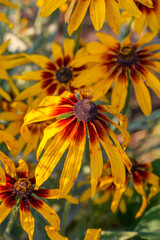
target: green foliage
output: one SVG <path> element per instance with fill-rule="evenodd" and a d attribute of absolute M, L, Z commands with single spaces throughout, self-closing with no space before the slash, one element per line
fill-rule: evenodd
<path fill-rule="evenodd" d="M 142 218 L 136 227 L 135 230 L 142 239 L 155 240 L 156 240 L 160 239 L 160 205 L 158 205 L 149 210 Z"/>

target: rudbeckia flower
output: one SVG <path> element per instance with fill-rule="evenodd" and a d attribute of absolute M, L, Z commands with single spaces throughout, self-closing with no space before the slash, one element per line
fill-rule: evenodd
<path fill-rule="evenodd" d="M 130 172 L 131 163 L 121 146 L 116 137 L 116 135 L 106 124 L 110 124 L 119 129 L 124 138 L 123 148 L 127 145 L 130 140 L 130 136 L 126 130 L 127 124 L 127 118 L 116 111 L 110 106 L 101 105 L 97 105 L 92 101 L 89 93 L 85 91 L 80 93 L 77 92 L 77 97 L 74 93 L 65 92 L 60 96 L 54 96 L 46 97 L 39 106 L 28 113 L 25 117 L 24 123 L 21 130 L 22 135 L 27 135 L 26 127 L 29 124 L 57 118 L 57 120 L 51 124 L 45 129 L 43 138 L 37 151 L 37 159 L 46 145 L 45 151 L 36 168 L 35 175 L 37 188 L 49 177 L 65 151 L 69 148 L 60 180 L 60 188 L 64 193 L 69 192 L 73 185 L 73 184 L 77 177 L 80 170 L 83 154 L 85 149 L 86 137 L 87 135 L 89 138 L 90 158 L 92 171 L 91 176 L 92 196 L 94 196 L 97 184 L 101 175 L 103 166 L 103 161 L 100 144 L 101 143 L 111 162 L 112 172 L 115 184 L 121 187 L 125 182 L 125 165 Z M 110 118 L 104 114 L 111 113 L 119 119 L 120 125 L 113 122 Z M 46 146 L 47 141 L 54 136 L 54 139 Z M 110 139 L 110 136 L 113 140 L 113 143 Z"/>
<path fill-rule="evenodd" d="M 27 112 L 31 110 L 32 102 L 33 104 L 33 99 L 31 98 L 26 100 L 28 101 L 25 103 L 21 101 L 13 101 L 12 103 L 8 103 L 8 105 L 5 109 L 1 109 L 4 111 L 0 113 L 0 119 L 6 121 L 7 121 L 8 125 L 6 128 L 6 132 L 12 135 L 13 136 L 17 136 L 19 133 L 18 140 L 18 146 L 17 148 L 12 150 L 11 153 L 12 156 L 15 157 L 23 150 L 23 156 L 24 158 L 30 153 L 37 150 L 38 144 L 41 139 L 42 139 L 44 130 L 47 125 L 48 127 L 49 122 L 37 123 L 32 124 L 28 126 L 30 133 L 27 138 L 23 138 L 20 133 L 20 129 L 24 122 L 24 117 Z"/>
<path fill-rule="evenodd" d="M 5 14 L 1 12 L 0 13 L 0 21 L 5 23 L 9 25 L 10 28 L 14 28 L 14 26 L 7 18 L 6 14 Z M 15 4 L 14 4 L 11 2 L 7 0 L 0 0 L 0 4 L 5 4 L 3 5 L 16 9 L 19 7 Z"/>
<path fill-rule="evenodd" d="M 74 79 L 85 67 L 84 65 L 78 68 L 72 68 L 72 62 L 74 58 L 74 53 L 75 43 L 73 39 L 65 39 L 63 45 L 64 54 L 62 51 L 62 47 L 55 42 L 52 43 L 52 52 L 55 62 L 48 58 L 44 56 L 38 55 L 25 55 L 28 59 L 38 65 L 43 69 L 36 71 L 27 72 L 20 76 L 12 76 L 15 78 L 19 78 L 27 81 L 29 80 L 36 81 L 40 81 L 22 92 L 17 96 L 16 100 L 21 100 L 27 98 L 31 96 L 35 96 L 39 95 L 38 98 L 40 102 L 45 96 L 52 95 L 59 95 L 65 91 L 65 90 L 74 91 L 74 89 L 72 86 L 72 82 Z M 77 55 L 82 55 L 83 57 L 83 52 L 79 51 L 78 50 Z"/>
<path fill-rule="evenodd" d="M 68 238 L 64 237 L 61 236 L 55 228 L 56 227 L 50 226 L 46 226 L 45 229 L 46 230 L 48 235 L 51 240 L 68 240 Z M 99 240 L 101 233 L 101 229 L 88 229 L 84 240 Z"/>
<path fill-rule="evenodd" d="M 113 89 L 111 97 L 111 104 L 120 112 L 123 108 L 126 100 L 128 85 L 128 77 L 129 77 L 133 85 L 137 101 L 143 113 L 147 116 L 151 113 L 152 108 L 150 95 L 148 90 L 146 86 L 147 84 L 160 98 L 160 82 L 156 76 L 154 72 L 160 72 L 160 53 L 157 51 L 160 51 L 160 44 L 144 45 L 151 41 L 155 35 L 155 33 L 148 33 L 139 38 L 137 43 L 132 44 L 129 37 L 125 38 L 122 44 L 117 40 L 110 36 L 102 33 L 96 33 L 101 43 L 96 42 L 92 42 L 87 45 L 88 57 L 86 55 L 85 59 L 81 58 L 77 58 L 73 63 L 75 67 L 85 63 L 85 61 L 89 62 L 93 62 L 96 64 L 93 67 L 89 68 L 77 77 L 73 83 L 73 86 L 77 88 L 81 86 L 85 83 L 85 85 L 95 85 L 92 87 L 94 94 L 93 99 L 98 99 L 105 95 L 114 83 Z"/>
<path fill-rule="evenodd" d="M 116 185 L 114 184 L 112 175 L 111 170 L 110 164 L 106 164 L 103 169 L 103 173 L 97 185 L 96 190 L 97 196 L 94 200 L 95 205 L 96 204 L 100 204 L 106 202 L 113 196 L 112 202 L 111 205 L 111 212 L 115 212 L 119 206 L 121 212 L 126 212 L 126 206 L 124 198 L 122 198 L 123 195 L 127 197 L 132 198 L 131 197 L 133 193 L 132 188 L 128 187 L 132 181 L 132 183 L 134 188 L 137 192 L 139 194 L 142 196 L 142 204 L 140 208 L 135 217 L 137 218 L 141 216 L 146 208 L 147 206 L 147 201 L 148 199 L 148 203 L 152 197 L 156 195 L 159 191 L 159 177 L 153 173 L 152 172 L 152 167 L 151 163 L 142 163 L 133 159 L 130 161 L 132 162 L 132 166 L 130 174 L 127 170 L 126 181 L 124 187 L 118 189 Z M 89 188 L 84 191 L 84 192 L 81 196 L 80 201 L 83 202 L 87 200 L 91 197 L 91 189 Z M 147 184 L 150 184 L 149 193 L 147 198 L 146 196 L 146 188 Z M 101 196 L 97 195 L 101 192 Z"/>
<path fill-rule="evenodd" d="M 126 181 L 124 186 L 120 188 L 117 188 L 113 181 L 113 177 L 112 176 L 110 163 L 106 163 L 108 164 L 104 164 L 101 178 L 100 178 L 96 188 L 96 194 L 93 201 L 96 204 L 100 204 L 104 203 L 108 201 L 112 198 L 111 206 L 111 210 L 114 214 L 115 213 L 118 207 L 122 213 L 125 213 L 126 211 L 126 206 L 125 199 L 121 196 L 132 196 L 133 192 L 131 188 L 125 188 L 127 187 L 128 179 L 128 173 L 126 176 Z M 91 188 L 87 188 L 82 194 L 80 198 L 80 202 L 84 202 L 91 198 Z M 79 186 L 81 186 L 85 184 L 88 184 L 88 180 L 86 180 L 82 182 L 79 182 Z"/>
<path fill-rule="evenodd" d="M 89 6 L 90 6 L 90 15 L 92 23 L 96 31 L 99 31 L 102 27 L 106 18 L 108 23 L 114 32 L 117 33 L 119 32 L 121 24 L 120 9 L 118 8 L 123 8 L 127 10 L 131 15 L 137 17 L 141 16 L 141 12 L 140 11 L 133 0 L 122 0 L 116 1 L 110 0 L 104 1 L 106 0 L 97 0 L 99 1 L 91 0 L 72 0 L 68 9 L 66 13 L 66 21 L 69 22 L 68 31 L 69 35 L 71 35 L 79 26 L 83 20 L 87 11 Z M 68 0 L 46 0 L 43 6 L 41 11 L 41 15 L 42 17 L 46 17 L 48 16 L 54 11 L 67 1 Z M 149 7 L 152 7 L 152 1 L 150 0 L 138 0 L 138 2 L 140 2 L 145 5 Z M 73 12 L 73 9 L 76 3 L 76 6 Z"/>
<path fill-rule="evenodd" d="M 29 237 L 29 240 L 33 240 L 34 228 L 34 219 L 32 215 L 30 209 L 30 205 L 34 208 L 52 225 L 58 230 L 60 224 L 60 220 L 58 216 L 55 211 L 44 202 L 40 198 L 52 199 L 56 199 L 65 198 L 73 203 L 77 203 L 77 200 L 67 195 L 61 194 L 61 191 L 58 189 L 50 189 L 52 190 L 43 189 L 35 190 L 34 187 L 35 182 L 35 178 L 28 178 L 28 167 L 24 160 L 20 159 L 19 161 L 19 165 L 16 169 L 14 164 L 10 158 L 2 158 L 1 156 L 1 160 L 5 167 L 6 173 L 4 173 L 6 177 L 6 183 L 5 185 L 0 182 L 0 201 L 2 202 L 0 206 L 0 223 L 6 218 L 13 208 L 17 201 L 19 202 L 20 219 L 22 227 Z M 34 197 L 33 194 L 37 195 L 39 198 Z"/>
<path fill-rule="evenodd" d="M 8 69 L 12 69 L 16 67 L 29 62 L 21 53 L 16 54 L 4 55 L 3 54 L 6 50 L 10 41 L 11 40 L 9 40 L 0 45 L 0 75 L 1 79 L 3 79 L 7 80 L 12 90 L 15 95 L 18 94 L 18 90 L 14 84 L 12 80 L 9 76 L 7 72 Z M 12 100 L 8 93 L 6 92 L 0 87 L 0 95 L 8 101 L 10 101 Z"/>
<path fill-rule="evenodd" d="M 152 8 L 148 8 L 150 7 L 144 5 L 139 2 L 135 1 L 136 4 L 139 9 L 142 13 L 142 14 L 140 17 L 136 18 L 133 19 L 134 28 L 137 34 L 140 34 L 146 25 L 147 26 L 149 27 L 151 31 L 159 31 L 160 29 L 160 1 L 158 0 L 152 0 L 153 4 L 153 6 Z M 127 20 L 131 19 L 131 15 L 125 11 L 122 14 L 122 20 L 124 17 L 125 21 L 127 18 Z"/>

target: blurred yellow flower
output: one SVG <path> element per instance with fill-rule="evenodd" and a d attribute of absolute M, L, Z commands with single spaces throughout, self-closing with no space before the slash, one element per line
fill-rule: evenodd
<path fill-rule="evenodd" d="M 14 26 L 7 18 L 6 14 L 5 14 L 2 12 L 0 12 L 0 21 L 5 23 L 9 25 L 8 26 L 11 28 L 14 28 Z M 4 4 L 5 6 L 10 7 L 16 9 L 19 7 L 15 4 L 14 4 L 11 2 L 7 0 L 0 0 L 0 4 Z"/>
<path fill-rule="evenodd" d="M 92 84 L 92 89 L 94 94 L 92 99 L 96 100 L 99 99 L 106 94 L 114 82 L 111 98 L 111 104 L 117 111 L 121 111 L 124 107 L 127 95 L 128 83 L 128 77 L 130 78 L 133 85 L 137 101 L 143 113 L 147 116 L 151 113 L 152 107 L 151 102 L 151 98 L 148 90 L 146 86 L 147 85 L 155 92 L 158 97 L 160 97 L 160 83 L 159 79 L 155 76 L 155 72 L 160 73 L 160 44 L 156 44 L 146 45 L 148 43 L 155 37 L 156 33 L 148 33 L 140 37 L 137 43 L 132 44 L 129 37 L 125 38 L 122 43 L 117 40 L 111 36 L 103 33 L 97 33 L 97 36 L 101 43 L 97 42 L 92 42 L 87 44 L 86 48 L 88 52 L 88 56 L 85 56 L 85 58 L 80 58 L 78 57 L 74 60 L 73 65 L 75 67 L 90 62 L 95 63 L 95 65 L 85 70 L 77 77 L 73 83 L 74 87 L 78 88 L 84 85 L 89 86 Z"/>
<path fill-rule="evenodd" d="M 140 17 L 142 14 L 136 5 L 134 1 L 135 0 L 122 0 L 116 1 L 110 0 L 104 1 L 106 0 L 72 0 L 68 9 L 65 16 L 66 22 L 69 22 L 68 31 L 69 35 L 72 35 L 73 31 L 75 31 L 79 26 L 83 20 L 90 5 L 90 15 L 92 23 L 96 31 L 99 31 L 102 27 L 106 18 L 107 21 L 110 26 L 115 33 L 118 33 L 120 29 L 121 23 L 120 8 L 123 8 L 127 10 L 131 15 L 136 17 Z M 43 5 L 41 12 L 41 16 L 44 17 L 50 16 L 49 15 L 63 4 L 67 2 L 67 0 L 45 0 L 45 2 Z M 140 2 L 145 5 L 149 7 L 152 7 L 152 1 L 150 0 L 138 0 L 138 2 Z M 75 5 L 76 3 L 76 6 L 74 10 L 73 9 Z"/>

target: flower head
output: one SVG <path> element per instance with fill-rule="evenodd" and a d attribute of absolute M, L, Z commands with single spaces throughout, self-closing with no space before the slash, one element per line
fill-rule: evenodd
<path fill-rule="evenodd" d="M 160 13 L 160 4 L 159 0 L 152 0 L 153 4 L 153 6 L 154 7 L 150 8 L 137 1 L 135 1 L 136 4 L 139 9 L 142 13 L 142 14 L 140 17 L 136 18 L 133 19 L 134 27 L 136 33 L 140 34 L 146 25 L 150 28 L 150 30 L 154 32 L 155 31 L 159 31 L 160 29 L 160 17 L 159 19 Z M 122 14 L 122 18 L 126 19 L 127 17 L 127 20 L 131 18 L 131 15 L 128 13 L 124 11 Z"/>
<path fill-rule="evenodd" d="M 60 180 L 60 188 L 63 192 L 68 193 L 72 187 L 74 182 L 78 175 L 80 168 L 85 147 L 86 137 L 87 135 L 89 138 L 89 143 L 91 167 L 92 171 L 91 174 L 92 196 L 94 195 L 96 187 L 102 172 L 103 165 L 103 161 L 100 144 L 101 143 L 107 154 L 111 163 L 113 177 L 116 185 L 121 186 L 125 183 L 125 165 L 130 171 L 131 165 L 130 161 L 119 143 L 114 132 L 106 124 L 111 124 L 120 130 L 124 138 L 123 146 L 125 147 L 130 139 L 128 132 L 126 130 L 127 122 L 127 118 L 114 110 L 111 106 L 97 105 L 92 101 L 89 93 L 85 92 L 77 93 L 76 95 L 65 91 L 61 96 L 54 96 L 46 97 L 38 107 L 30 112 L 25 117 L 25 121 L 21 130 L 22 135 L 27 135 L 26 128 L 28 124 L 56 118 L 58 119 L 47 127 L 44 132 L 44 136 L 37 151 L 37 155 L 38 159 L 48 140 L 53 137 L 55 137 L 45 149 L 45 152 L 37 165 L 35 174 L 37 187 L 43 183 L 50 175 L 65 151 L 69 148 Z M 120 125 L 113 122 L 110 118 L 105 115 L 107 113 L 111 113 L 119 119 Z M 112 138 L 113 142 L 109 139 Z"/>
<path fill-rule="evenodd" d="M 126 208 L 125 199 L 121 197 L 124 196 L 131 197 L 133 193 L 132 189 L 129 187 L 132 183 L 134 188 L 137 192 L 139 194 L 142 196 L 142 204 L 135 217 L 137 218 L 141 216 L 147 206 L 147 199 L 148 198 L 148 202 L 149 200 L 159 192 L 159 177 L 153 173 L 152 172 L 152 167 L 151 163 L 142 163 L 133 159 L 130 161 L 132 162 L 132 166 L 130 174 L 127 170 L 126 181 L 124 187 L 120 188 L 119 188 L 114 184 L 111 169 L 110 163 L 104 165 L 102 175 L 97 185 L 96 190 L 97 195 L 93 202 L 96 204 L 100 204 L 106 202 L 110 199 L 111 195 L 113 197 L 111 205 L 111 211 L 113 212 L 117 211 L 118 206 L 122 212 L 125 212 Z M 91 197 L 91 189 L 89 188 L 85 190 L 81 196 L 80 201 L 83 202 L 87 200 Z M 149 191 L 148 197 L 147 197 L 146 198 L 146 185 L 147 186 Z M 147 183 L 151 185 L 151 187 L 149 187 L 148 188 Z"/>
<path fill-rule="evenodd" d="M 24 158 L 30 153 L 37 150 L 38 144 L 40 139 L 41 140 L 42 139 L 44 130 L 47 125 L 48 127 L 49 121 L 44 122 L 42 123 L 38 123 L 30 124 L 28 127 L 30 132 L 28 133 L 31 133 L 27 135 L 27 138 L 23 138 L 21 134 L 20 133 L 20 129 L 24 122 L 24 117 L 32 108 L 33 99 L 29 98 L 26 103 L 25 103 L 21 101 L 14 101 L 11 103 L 7 103 L 7 105 L 5 109 L 4 110 L 2 105 L 2 109 L 4 111 L 0 113 L 0 118 L 1 120 L 5 120 L 8 124 L 5 131 L 13 136 L 15 136 L 19 135 L 18 138 L 18 146 L 17 148 L 12 150 L 11 153 L 12 156 L 15 157 L 23 150 L 23 156 Z"/>
<path fill-rule="evenodd" d="M 96 33 L 101 43 L 95 42 L 90 43 L 86 46 L 89 53 L 88 56 L 84 59 L 80 58 L 76 59 L 73 64 L 78 67 L 79 64 L 84 64 L 86 59 L 87 62 L 93 62 L 96 64 L 85 71 L 77 77 L 73 83 L 73 86 L 79 88 L 85 81 L 86 86 L 88 81 L 88 85 L 93 84 L 92 90 L 93 88 L 94 95 L 93 99 L 98 99 L 103 96 L 111 88 L 113 81 L 114 83 L 112 94 L 111 97 L 111 102 L 114 108 L 116 108 L 120 112 L 124 106 L 127 94 L 128 84 L 128 79 L 129 77 L 134 87 L 136 98 L 139 105 L 144 114 L 147 116 L 150 114 L 152 108 L 151 104 L 151 100 L 149 92 L 146 86 L 147 84 L 160 98 L 160 82 L 157 78 L 152 71 L 160 72 L 160 52 L 160 44 L 155 44 L 144 46 L 146 44 L 151 41 L 155 34 L 156 33 L 148 33 L 144 35 L 139 39 L 137 43 L 132 44 L 129 37 L 125 38 L 122 44 L 117 40 L 110 36 L 102 33 Z"/>
<path fill-rule="evenodd" d="M 124 8 L 125 9 L 133 16 L 137 17 L 141 16 L 141 12 L 140 11 L 133 0 L 118 0 L 120 1 L 112 0 L 97 0 L 99 1 L 91 0 L 72 0 L 68 9 L 66 13 L 65 19 L 68 23 L 69 21 L 68 32 L 70 36 L 79 26 L 83 20 L 87 11 L 90 5 L 90 15 L 92 23 L 96 31 L 99 31 L 102 27 L 104 23 L 106 17 L 108 23 L 114 32 L 118 33 L 121 25 L 120 8 Z M 42 17 L 46 17 L 48 16 L 59 7 L 66 2 L 68 1 L 66 0 L 61 1 L 53 0 L 46 0 L 43 6 L 41 11 L 41 15 Z M 149 7 L 152 7 L 152 1 L 150 0 L 138 0 L 138 2 L 140 2 L 145 5 Z M 74 10 L 73 9 L 76 4 L 76 6 Z"/>
<path fill-rule="evenodd" d="M 6 178 L 6 183 L 0 182 L 0 199 L 2 202 L 0 206 L 0 223 L 6 218 L 13 208 L 16 203 L 19 203 L 20 219 L 22 227 L 28 235 L 30 240 L 34 239 L 33 238 L 34 230 L 34 219 L 32 215 L 30 209 L 30 205 L 34 208 L 51 224 L 57 229 L 59 229 L 60 221 L 59 217 L 54 210 L 41 200 L 34 197 L 33 194 L 43 198 L 50 199 L 56 199 L 65 198 L 73 203 L 77 203 L 77 200 L 69 196 L 62 194 L 59 189 L 50 189 L 52 190 L 43 189 L 35 190 L 34 188 L 35 182 L 35 178 L 28 178 L 28 167 L 25 161 L 21 159 L 19 161 L 19 165 L 16 169 L 14 164 L 10 158 L 6 157 L 1 158 L 6 170 L 5 176 Z"/>
<path fill-rule="evenodd" d="M 15 78 L 19 78 L 25 80 L 30 80 L 39 81 L 39 82 L 25 90 L 17 96 L 16 100 L 21 100 L 29 97 L 30 96 L 35 96 L 39 95 L 38 98 L 40 102 L 45 96 L 52 95 L 59 95 L 66 90 L 73 92 L 75 88 L 72 87 L 72 82 L 74 79 L 85 67 L 84 65 L 78 68 L 72 67 L 72 62 L 74 58 L 74 53 L 75 43 L 73 39 L 65 39 L 63 45 L 64 52 L 63 54 L 61 46 L 54 42 L 53 41 L 52 47 L 52 51 L 54 58 L 55 62 L 44 56 L 36 55 L 25 55 L 28 59 L 43 68 L 42 70 L 28 72 L 20 76 L 14 76 Z M 77 54 L 84 55 L 80 50 Z"/>

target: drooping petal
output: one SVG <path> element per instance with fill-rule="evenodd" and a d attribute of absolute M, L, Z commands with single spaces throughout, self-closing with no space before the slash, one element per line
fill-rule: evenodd
<path fill-rule="evenodd" d="M 73 13 L 70 20 L 68 27 L 68 34 L 71 36 L 73 32 L 74 31 L 78 28 L 84 18 L 88 8 L 91 1 L 92 0 L 79 0 Z"/>
<path fill-rule="evenodd" d="M 98 123 L 94 121 L 95 126 L 100 140 L 109 158 L 111 165 L 113 180 L 115 184 L 119 187 L 125 186 L 124 185 L 126 177 L 126 174 L 124 165 L 123 160 L 117 148 L 116 147 L 109 138 L 105 131 L 104 130 Z"/>
<path fill-rule="evenodd" d="M 61 176 L 60 181 L 60 188 L 64 194 L 67 194 L 71 189 L 78 175 L 81 165 L 83 155 L 85 146 L 85 136 L 86 138 L 85 131 L 85 123 L 81 121 L 80 121 L 74 130 L 75 132 L 74 136 L 72 137 L 69 149 L 65 162 Z"/>
<path fill-rule="evenodd" d="M 108 0 L 106 2 L 106 19 L 109 25 L 113 31 L 117 34 L 119 33 L 121 24 L 121 18 L 120 14 L 119 7 L 118 3 L 116 1 Z M 112 42 L 108 43 L 111 44 L 111 43 Z"/>
<path fill-rule="evenodd" d="M 98 0 L 94 1 L 91 1 L 90 8 L 90 14 L 91 20 L 96 31 L 98 31 L 102 28 L 105 18 L 105 0 Z"/>
<path fill-rule="evenodd" d="M 75 130 L 76 120 L 72 122 L 58 134 L 56 136 L 52 141 L 46 150 L 38 164 L 35 171 L 36 182 L 36 186 L 39 187 L 51 174 L 53 170 L 59 161 L 61 157 L 67 148 L 70 143 L 72 137 L 75 132 Z"/>
<path fill-rule="evenodd" d="M 153 74 L 152 75 L 151 71 L 148 71 L 147 68 L 143 68 L 143 74 L 146 84 L 156 93 L 159 98 L 160 98 L 160 82 L 158 78 Z"/>
<path fill-rule="evenodd" d="M 98 229 L 88 229 L 84 240 L 92 240 L 90 239 L 95 240 L 99 240 L 101 233 L 101 229 L 100 228 Z"/>
<path fill-rule="evenodd" d="M 0 87 L 0 96 L 2 97 L 9 102 L 13 101 L 12 100 L 9 94 L 6 92 Z"/>
<path fill-rule="evenodd" d="M 0 223 L 6 218 L 11 211 L 16 202 L 15 197 L 11 196 L 13 197 L 9 197 L 2 202 L 0 206 Z"/>
<path fill-rule="evenodd" d="M 146 86 L 142 80 L 138 75 L 136 72 L 137 71 L 132 71 L 132 74 L 130 74 L 130 77 L 132 81 L 134 88 L 137 101 L 141 109 L 146 116 L 149 116 L 151 112 L 152 108 L 151 102 L 151 98 L 148 90 Z"/>
<path fill-rule="evenodd" d="M 52 240 L 68 240 L 68 238 L 64 237 L 58 233 L 59 229 L 54 228 L 56 227 L 50 226 L 45 226 L 45 229 L 49 238 Z"/>
<path fill-rule="evenodd" d="M 136 218 L 140 217 L 143 213 L 145 209 L 147 206 L 147 200 L 146 198 L 144 189 L 142 179 L 140 175 L 139 176 L 138 172 L 134 172 L 133 177 L 133 184 L 135 189 L 142 197 L 142 203 L 141 207 L 135 217 Z"/>
<path fill-rule="evenodd" d="M 34 228 L 35 226 L 34 219 L 31 213 L 29 204 L 25 198 L 23 198 L 20 202 L 20 219 L 22 227 L 27 234 L 28 234 L 29 240 L 33 240 Z"/>
<path fill-rule="evenodd" d="M 41 18 L 42 17 L 46 17 L 48 16 L 63 4 L 68 0 L 58 0 L 60 1 L 54 0 L 46 0 L 44 3 L 44 4 L 40 13 Z"/>
<path fill-rule="evenodd" d="M 90 122 L 87 126 L 88 126 L 89 138 L 89 145 L 90 157 L 91 175 L 91 180 L 92 194 L 92 198 L 93 198 L 96 191 L 96 188 L 99 180 L 102 174 L 103 164 L 103 159 L 100 145 L 97 132 L 96 132 L 94 124 Z"/>
<path fill-rule="evenodd" d="M 80 202 L 84 202 L 91 198 L 91 192 L 92 194 L 91 188 L 87 188 L 82 194 L 80 197 Z"/>
<path fill-rule="evenodd" d="M 97 204 L 101 204 L 108 201 L 111 196 L 111 192 L 109 191 L 105 191 L 104 194 L 99 197 L 95 199 L 94 198 L 94 203 Z"/>
<path fill-rule="evenodd" d="M 30 196 L 29 201 L 28 199 L 29 204 L 37 210 L 51 225 L 57 229 L 59 229 L 60 221 L 60 220 L 56 212 L 50 207 L 45 203 L 42 201 L 33 197 L 34 196 Z"/>
<path fill-rule="evenodd" d="M 111 211 L 115 213 L 117 209 L 120 202 L 122 196 L 126 188 L 127 187 L 123 187 L 119 189 L 117 187 L 113 195 L 113 199 L 111 205 Z"/>
<path fill-rule="evenodd" d="M 122 70 L 120 74 L 115 78 L 114 85 L 111 97 L 111 102 L 113 107 L 120 112 L 124 106 L 127 94 L 128 82 L 126 74 L 126 73 L 127 72 Z"/>
<path fill-rule="evenodd" d="M 5 169 L 6 172 L 9 176 L 14 177 L 16 176 L 16 169 L 14 164 L 12 160 L 6 155 L 2 152 L 0 150 L 0 160 L 3 162 Z"/>

